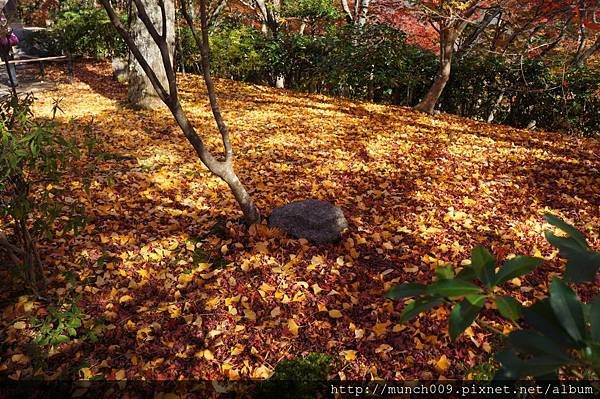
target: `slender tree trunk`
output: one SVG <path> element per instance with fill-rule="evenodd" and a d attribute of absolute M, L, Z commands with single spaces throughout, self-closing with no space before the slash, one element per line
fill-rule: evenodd
<path fill-rule="evenodd" d="M 450 77 L 452 57 L 455 38 L 454 28 L 445 27 L 440 32 L 440 53 L 439 57 L 440 65 L 435 80 L 427 93 L 423 99 L 415 108 L 417 110 L 431 114 L 432 114 L 437 103 Z"/>
<path fill-rule="evenodd" d="M 129 70 L 128 100 L 132 107 L 139 109 L 151 109 L 163 107 L 164 105 L 143 69 L 134 57 L 130 57 L 131 62 Z M 132 22 L 131 29 L 132 35 L 141 53 L 156 74 L 163 86 L 168 86 L 167 77 L 159 49 L 143 23 L 139 17 L 135 17 Z M 175 17 L 174 0 L 164 0 L 165 17 L 167 38 L 167 42 L 171 56 L 171 63 L 173 63 L 172 55 L 175 44 Z M 163 27 L 161 8 L 155 0 L 142 0 L 145 9 L 152 22 L 159 32 L 162 33 Z M 137 15 L 137 10 L 133 4 L 133 16 Z"/>
<path fill-rule="evenodd" d="M 349 25 L 350 24 L 353 22 L 354 18 L 354 16 L 351 10 L 350 9 L 348 2 L 348 0 L 341 0 L 341 5 L 346 17 L 346 21 Z"/>
<path fill-rule="evenodd" d="M 585 50 L 577 53 L 572 63 L 578 67 L 582 67 L 591 56 L 595 53 L 599 51 L 600 51 L 600 36 L 598 36 L 598 37 L 594 43 L 594 44 L 589 47 Z"/>
<path fill-rule="evenodd" d="M 358 27 L 362 27 L 366 24 L 370 0 L 360 0 L 360 7 L 358 18 Z M 358 2 L 359 0 L 354 0 Z"/>
<path fill-rule="evenodd" d="M 492 107 L 490 113 L 487 118 L 487 122 L 490 123 L 494 120 L 496 111 L 502 102 L 502 101 L 504 97 L 504 91 L 502 91 L 499 96 L 498 98 Z"/>
<path fill-rule="evenodd" d="M 166 77 L 166 85 L 159 79 L 158 72 L 154 70 L 137 45 L 132 34 L 124 27 L 109 0 L 99 0 L 107 12 L 112 23 L 145 73 L 160 99 L 169 109 L 185 137 L 190 143 L 204 165 L 214 174 L 219 177 L 227 183 L 240 207 L 248 224 L 260 222 L 260 215 L 250 196 L 235 174 L 233 166 L 233 153 L 227 128 L 223 122 L 216 99 L 214 88 L 210 74 L 208 39 L 208 30 L 205 0 L 200 1 L 201 9 L 202 41 L 198 38 L 189 14 L 185 10 L 185 3 L 181 2 L 183 11 L 194 36 L 196 42 L 201 51 L 204 76 L 214 117 L 222 137 L 224 152 L 224 159 L 220 160 L 214 157 L 204 144 L 203 140 L 197 133 L 184 112 L 179 99 L 176 76 L 172 60 L 172 53 L 167 40 L 168 33 L 161 29 L 157 29 L 157 24 L 153 23 L 144 6 L 143 0 L 134 0 L 138 8 L 138 14 L 141 20 L 155 44 L 161 60 Z M 165 0 L 158 0 L 157 3 L 162 14 L 161 19 L 166 20 Z M 159 27 L 168 25 L 163 23 Z"/>

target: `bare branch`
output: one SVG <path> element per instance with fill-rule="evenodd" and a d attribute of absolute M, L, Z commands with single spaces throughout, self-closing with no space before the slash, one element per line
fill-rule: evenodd
<path fill-rule="evenodd" d="M 225 160 L 230 161 L 233 156 L 233 152 L 230 140 L 229 131 L 222 116 L 215 92 L 214 82 L 210 73 L 210 60 L 207 16 L 205 0 L 201 0 L 200 5 L 200 11 L 202 40 L 200 40 L 186 5 L 186 0 L 182 0 L 181 5 L 182 13 L 191 31 L 195 42 L 201 53 L 202 64 L 202 68 L 213 115 L 221 136 L 225 152 Z"/>

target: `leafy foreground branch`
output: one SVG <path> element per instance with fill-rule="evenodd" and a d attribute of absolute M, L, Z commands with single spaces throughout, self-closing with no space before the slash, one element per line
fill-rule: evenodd
<path fill-rule="evenodd" d="M 43 237 L 51 238 L 56 229 L 55 222 L 60 221 L 63 231 L 78 230 L 85 222 L 84 210 L 77 201 L 61 201 L 61 181 L 65 171 L 81 155 L 76 139 L 66 139 L 55 131 L 55 121 L 39 121 L 34 119 L 31 110 L 34 98 L 31 94 L 20 97 L 13 93 L 0 99 L 0 256 L 4 255 L 8 261 L 2 262 L 29 287 L 36 296 L 40 297 L 40 290 L 46 286 L 42 260 L 38 250 L 37 242 Z M 89 151 L 93 146 L 92 142 L 86 142 Z M 60 109 L 55 103 L 53 115 Z"/>
<path fill-rule="evenodd" d="M 475 321 L 497 334 L 503 334 L 477 318 L 487 302 L 493 303 L 501 315 L 513 323 L 517 329 L 505 337 L 506 349 L 495 355 L 502 367 L 496 374 L 496 379 L 517 379 L 528 377 L 556 379 L 560 370 L 578 378 L 600 378 L 600 294 L 591 303 L 583 304 L 567 283 L 594 282 L 600 263 L 600 252 L 595 252 L 590 249 L 584 236 L 573 227 L 555 216 L 547 214 L 545 219 L 568 235 L 558 236 L 547 230 L 545 234 L 547 239 L 567 261 L 564 279 L 554 278 L 550 285 L 549 296 L 526 307 L 514 298 L 495 294 L 497 287 L 512 279 L 532 272 L 544 261 L 540 258 L 520 256 L 507 260 L 496 272 L 496 260 L 484 247 L 477 247 L 472 251 L 471 264 L 455 275 L 450 265 L 436 270 L 437 280 L 429 284 L 406 283 L 392 288 L 386 295 L 390 300 L 415 296 L 415 300 L 406 305 L 401 315 L 401 321 L 405 322 L 438 305 L 448 304 L 453 306 L 449 319 L 449 335 L 453 341 Z"/>

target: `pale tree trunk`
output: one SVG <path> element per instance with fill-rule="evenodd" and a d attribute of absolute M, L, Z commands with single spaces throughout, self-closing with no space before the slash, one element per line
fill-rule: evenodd
<path fill-rule="evenodd" d="M 341 5 L 345 15 L 346 21 L 349 24 L 354 24 L 360 27 L 362 27 L 366 24 L 368 15 L 369 6 L 371 0 L 354 0 L 354 8 L 352 11 L 349 5 L 348 0 L 341 0 Z"/>
<path fill-rule="evenodd" d="M 370 0 L 360 0 L 360 6 L 358 17 L 358 27 L 362 27 L 366 24 Z M 354 0 L 358 2 L 359 0 Z"/>
<path fill-rule="evenodd" d="M 202 39 L 198 38 L 189 14 L 185 10 L 185 2 L 181 2 L 184 13 L 198 45 L 201 51 L 204 79 L 206 84 L 213 115 L 222 138 L 224 154 L 223 159 L 217 159 L 205 146 L 203 139 L 198 134 L 188 118 L 180 103 L 176 78 L 172 60 L 172 52 L 167 42 L 168 30 L 165 36 L 162 30 L 156 29 L 145 9 L 143 0 L 134 0 L 140 18 L 155 44 L 166 76 L 166 84 L 163 84 L 138 47 L 133 37 L 121 22 L 109 0 L 99 0 L 107 12 L 112 23 L 147 76 L 160 99 L 169 109 L 184 135 L 189 142 L 204 165 L 214 174 L 227 183 L 240 207 L 248 224 L 260 222 L 260 215 L 250 196 L 235 173 L 233 166 L 233 152 L 230 141 L 229 132 L 220 113 L 210 72 L 207 17 L 205 0 L 201 0 L 201 13 Z M 156 0 L 164 16 L 166 8 L 164 0 Z"/>
<path fill-rule="evenodd" d="M 130 57 L 130 62 L 128 78 L 128 101 L 133 108 L 140 109 L 153 109 L 165 106 L 164 105 L 146 74 L 135 57 Z M 131 34 L 135 43 L 162 85 L 167 88 L 168 84 L 167 77 L 158 46 L 150 35 L 144 24 L 139 17 L 135 17 L 132 22 L 131 29 Z M 175 13 L 174 0 L 164 0 L 164 22 L 166 22 L 166 40 L 172 65 L 173 61 L 172 56 L 175 43 Z M 164 29 L 161 8 L 156 0 L 141 0 L 148 16 L 161 35 Z M 137 14 L 137 7 L 133 4 L 133 17 Z"/>
<path fill-rule="evenodd" d="M 346 22 L 350 24 L 351 23 L 353 22 L 354 18 L 354 16 L 349 6 L 348 1 L 349 0 L 341 0 L 341 2 L 342 8 L 346 16 Z"/>
<path fill-rule="evenodd" d="M 502 91 L 493 106 L 491 110 L 489 116 L 488 114 L 487 122 L 490 123 L 494 120 L 496 111 L 501 104 L 504 97 L 504 91 Z"/>
<path fill-rule="evenodd" d="M 436 77 L 431 87 L 423 99 L 415 108 L 416 110 L 432 114 L 437 103 L 450 77 L 452 57 L 454 48 L 454 42 L 456 38 L 455 30 L 450 27 L 443 27 L 440 31 L 440 52 L 439 59 L 440 63 Z"/>

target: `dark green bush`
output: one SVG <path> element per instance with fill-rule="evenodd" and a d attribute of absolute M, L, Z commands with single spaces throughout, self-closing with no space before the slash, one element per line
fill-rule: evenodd
<path fill-rule="evenodd" d="M 318 353 L 312 353 L 305 357 L 300 357 L 290 360 L 284 360 L 278 363 L 271 378 L 258 386 L 253 396 L 259 398 L 285 398 L 304 399 L 315 398 L 317 393 L 322 390 L 331 368 L 332 359 L 329 355 Z"/>
<path fill-rule="evenodd" d="M 220 24 L 218 28 L 213 31 L 210 37 L 211 55 L 211 66 L 214 73 L 218 76 L 236 80 L 260 83 L 266 83 L 268 74 L 266 67 L 268 59 L 265 54 L 266 48 L 266 44 L 262 33 L 251 27 L 237 23 L 234 21 Z"/>
<path fill-rule="evenodd" d="M 351 26 L 329 26 L 315 34 L 290 33 L 283 31 L 274 39 L 268 39 L 259 31 L 235 21 L 228 21 L 211 34 L 213 68 L 215 75 L 259 84 L 274 83 L 277 76 L 284 76 L 286 88 L 401 105 L 414 106 L 425 95 L 437 71 L 437 56 L 433 53 L 405 43 L 405 34 L 386 25 L 368 25 L 361 29 Z M 572 66 L 556 70 L 540 60 L 530 59 L 514 61 L 506 57 L 470 53 L 454 60 L 451 78 L 437 106 L 442 111 L 482 120 L 489 120 L 518 127 L 533 126 L 547 130 L 556 130 L 592 136 L 600 131 L 600 71 Z M 193 60 L 195 48 L 186 57 Z"/>
<path fill-rule="evenodd" d="M 487 121 L 493 111 L 495 121 L 517 127 L 534 126 L 541 129 L 563 131 L 590 136 L 597 135 L 600 131 L 600 71 L 589 68 L 569 66 L 564 69 L 555 69 L 540 60 L 525 60 L 521 62 L 514 62 L 507 58 L 490 56 L 472 55 L 454 61 L 452 75 L 439 103 L 439 109 L 446 112 Z"/>
<path fill-rule="evenodd" d="M 178 70 L 188 72 L 201 73 L 201 58 L 190 29 L 186 26 L 177 28 L 176 43 L 177 48 L 176 53 L 176 63 Z"/>
<path fill-rule="evenodd" d="M 37 32 L 33 34 L 27 39 L 28 45 L 36 49 L 38 53 L 45 55 L 51 55 L 70 54 L 75 57 L 87 57 L 102 58 L 126 54 L 125 45 L 110 22 L 104 9 L 92 7 L 86 8 L 78 7 L 59 11 L 54 17 L 54 23 L 50 29 Z"/>

